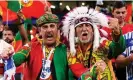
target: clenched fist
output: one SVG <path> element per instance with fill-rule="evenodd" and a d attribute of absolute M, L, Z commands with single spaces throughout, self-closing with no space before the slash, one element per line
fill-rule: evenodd
<path fill-rule="evenodd" d="M 96 71 L 97 69 L 97 73 L 101 73 L 104 72 L 105 69 L 107 65 L 106 64 L 103 60 L 101 60 L 95 63 L 96 67 L 97 65 Z"/>
<path fill-rule="evenodd" d="M 11 48 L 11 47 L 6 48 L 8 49 L 4 49 L 0 55 L 1 58 L 4 59 L 9 59 L 9 58 L 14 52 Z"/>
<path fill-rule="evenodd" d="M 116 34 L 117 35 L 118 34 L 119 36 L 120 32 L 120 28 L 119 23 L 117 18 L 109 18 L 109 28 L 111 28 L 115 35 Z"/>

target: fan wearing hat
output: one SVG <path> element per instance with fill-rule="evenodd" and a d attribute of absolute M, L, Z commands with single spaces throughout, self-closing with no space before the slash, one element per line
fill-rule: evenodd
<path fill-rule="evenodd" d="M 54 14 L 50 13 L 46 13 L 40 17 L 36 22 L 37 24 L 40 28 L 40 33 L 42 37 L 42 42 L 38 41 L 33 42 L 25 44 L 23 47 L 17 54 L 13 55 L 14 62 L 16 66 L 18 66 L 25 62 L 26 62 L 26 64 L 24 74 L 24 80 L 67 80 L 69 79 L 68 74 L 67 74 L 69 70 L 68 71 L 67 56 L 66 46 L 59 41 L 58 37 L 59 37 L 58 33 L 59 33 L 58 23 L 59 21 L 58 17 Z M 8 53 L 3 53 L 5 54 L 1 56 L 4 58 L 5 57 L 9 57 L 9 54 L 11 53 L 6 52 Z"/>
<path fill-rule="evenodd" d="M 121 36 L 121 31 L 118 24 L 118 20 L 114 18 L 110 18 L 108 21 L 107 17 L 103 14 L 98 12 L 93 9 L 86 7 L 78 7 L 67 13 L 64 20 L 63 21 L 63 32 L 64 36 L 68 39 L 69 43 L 70 50 L 68 50 L 68 62 L 69 66 L 73 73 L 75 77 L 80 79 L 83 80 L 116 80 L 111 63 L 110 59 L 117 56 L 118 55 L 125 50 L 125 41 L 122 35 Z M 98 26 L 106 26 L 112 29 L 112 35 L 113 39 L 114 40 L 110 41 L 105 38 L 100 37 L 99 33 Z M 108 24 L 109 22 L 109 26 Z"/>

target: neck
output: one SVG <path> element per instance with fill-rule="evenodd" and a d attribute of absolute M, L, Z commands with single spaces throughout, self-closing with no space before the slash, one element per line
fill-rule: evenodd
<path fill-rule="evenodd" d="M 125 24 L 125 22 L 119 22 L 120 27 L 123 27 Z"/>
<path fill-rule="evenodd" d="M 54 48 L 56 46 L 56 42 L 51 44 L 47 44 L 43 42 L 42 45 L 48 48 Z"/>
<path fill-rule="evenodd" d="M 81 43 L 80 46 L 83 54 L 87 51 L 92 47 L 92 43 Z"/>
<path fill-rule="evenodd" d="M 56 44 L 55 42 L 54 44 L 46 45 L 44 45 L 48 48 L 54 48 Z"/>

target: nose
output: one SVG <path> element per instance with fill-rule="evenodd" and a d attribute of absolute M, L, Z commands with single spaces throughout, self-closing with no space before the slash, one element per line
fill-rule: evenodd
<path fill-rule="evenodd" d="M 119 16 L 122 16 L 124 14 L 120 13 Z"/>
<path fill-rule="evenodd" d="M 82 30 L 84 31 L 88 29 L 86 29 L 86 24 L 83 24 Z"/>
<path fill-rule="evenodd" d="M 5 39 L 8 39 L 9 38 L 7 34 L 5 37 Z"/>
<path fill-rule="evenodd" d="M 51 29 L 53 28 L 49 27 L 47 28 L 47 32 L 49 32 L 53 30 Z"/>

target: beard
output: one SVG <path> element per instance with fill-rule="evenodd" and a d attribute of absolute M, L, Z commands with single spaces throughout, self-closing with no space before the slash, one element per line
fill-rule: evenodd
<path fill-rule="evenodd" d="M 14 41 L 12 40 L 11 40 L 7 38 L 8 39 L 3 40 L 10 44 Z"/>
<path fill-rule="evenodd" d="M 2 39 L 2 32 L 0 32 L 0 39 Z"/>
<path fill-rule="evenodd" d="M 87 40 L 80 40 L 81 43 L 90 43 L 92 41 L 89 39 Z"/>
<path fill-rule="evenodd" d="M 88 43 L 92 42 L 93 38 L 93 34 L 92 33 L 88 33 L 87 37 L 86 35 L 87 39 L 83 40 L 82 38 L 79 38 L 80 42 L 83 43 Z M 82 35 L 81 34 L 81 36 L 82 36 Z"/>

